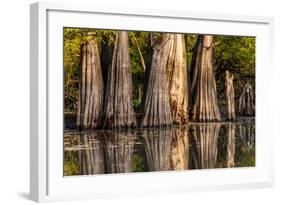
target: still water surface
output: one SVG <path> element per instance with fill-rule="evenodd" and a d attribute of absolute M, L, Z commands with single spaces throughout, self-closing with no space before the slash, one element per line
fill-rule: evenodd
<path fill-rule="evenodd" d="M 244 167 L 248 167 L 255 166 L 255 124 L 253 118 L 235 123 L 189 123 L 189 125 L 166 128 L 138 129 L 122 131 L 110 130 L 88 131 L 65 130 L 64 137 L 64 175 L 86 175 L 116 173 L 141 172 L 178 170 L 201 169 Z"/>

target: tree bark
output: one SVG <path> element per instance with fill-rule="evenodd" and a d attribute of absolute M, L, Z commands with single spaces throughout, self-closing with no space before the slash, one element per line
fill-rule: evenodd
<path fill-rule="evenodd" d="M 234 91 L 233 82 L 233 74 L 232 74 L 228 71 L 226 71 L 226 88 L 227 104 L 228 116 L 228 120 L 236 120 L 235 107 Z"/>
<path fill-rule="evenodd" d="M 105 104 L 105 113 L 104 128 L 127 128 L 136 126 L 136 119 L 135 114 L 133 109 L 132 98 L 132 75 L 130 69 L 129 44 L 128 33 L 129 32 L 121 31 L 117 33 L 113 54 L 113 57 L 111 65 L 108 72 L 107 85 L 106 89 Z"/>
<path fill-rule="evenodd" d="M 170 38 L 168 42 L 169 46 L 169 52 L 167 65 L 168 87 L 169 91 L 170 103 L 172 118 L 174 124 L 184 124 L 188 122 L 188 104 L 189 96 L 188 81 L 189 79 L 187 69 L 186 51 L 184 35 L 182 34 L 170 34 Z"/>
<path fill-rule="evenodd" d="M 216 82 L 215 80 L 212 60 L 213 46 L 213 37 L 209 35 L 202 36 L 198 36 L 195 49 L 194 50 L 191 63 L 191 67 L 192 85 L 191 89 L 192 103 L 192 120 L 197 121 L 205 122 L 210 121 L 220 121 L 220 115 L 217 100 Z"/>
<path fill-rule="evenodd" d="M 166 67 L 168 58 L 169 46 L 168 42 L 170 35 L 168 34 L 164 34 L 159 42 L 153 44 L 153 54 L 152 58 L 151 67 L 149 71 L 149 76 L 146 88 L 146 94 L 144 108 L 144 113 L 143 118 L 141 124 L 142 127 L 156 127 L 167 126 L 172 124 L 172 119 L 170 107 L 169 98 L 167 78 Z"/>
<path fill-rule="evenodd" d="M 100 127 L 100 120 L 102 116 L 103 102 L 104 86 L 99 55 L 98 47 L 95 40 L 91 40 L 82 46 L 81 63 L 81 70 L 79 86 L 80 93 L 79 96 L 79 100 L 77 118 L 77 127 L 84 129 L 92 129 Z"/>
<path fill-rule="evenodd" d="M 253 93 L 252 86 L 247 82 L 244 87 L 241 95 L 239 99 L 239 103 L 238 112 L 241 116 L 254 116 L 255 114 L 254 96 Z"/>

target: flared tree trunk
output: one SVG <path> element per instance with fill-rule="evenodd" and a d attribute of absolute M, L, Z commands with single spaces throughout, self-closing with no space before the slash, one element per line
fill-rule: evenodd
<path fill-rule="evenodd" d="M 78 151 L 79 155 L 80 171 L 80 175 L 104 174 L 105 171 L 104 166 L 104 153 L 101 141 L 97 138 L 97 134 L 89 133 L 81 133 L 81 134 L 78 141 L 79 143 L 79 149 Z"/>
<path fill-rule="evenodd" d="M 227 167 L 235 167 L 235 131 L 236 125 L 232 123 L 229 123 L 227 126 L 227 134 L 228 138 L 227 151 Z"/>
<path fill-rule="evenodd" d="M 193 160 L 198 160 L 193 162 L 194 164 L 194 168 L 201 169 L 215 168 L 216 163 L 217 159 L 218 143 L 218 136 L 220 128 L 220 124 L 216 124 L 211 123 L 209 124 L 192 125 L 191 128 L 191 132 L 193 140 L 194 141 L 196 146 L 196 150 L 193 154 Z"/>
<path fill-rule="evenodd" d="M 111 65 L 108 71 L 107 85 L 106 89 L 105 104 L 105 111 L 104 128 L 125 128 L 132 127 L 136 126 L 136 119 L 135 114 L 133 109 L 132 98 L 132 75 L 130 69 L 129 44 L 128 32 L 122 31 L 117 33 L 113 54 L 113 57 Z"/>
<path fill-rule="evenodd" d="M 150 70 L 149 71 L 149 76 L 148 81 L 146 87 L 146 94 L 144 108 L 144 113 L 141 124 L 142 127 L 158 127 L 170 125 L 172 124 L 172 119 L 169 100 L 169 95 L 168 88 L 166 67 L 167 63 L 169 48 L 169 42 L 170 34 L 164 34 L 159 42 L 154 43 L 153 48 L 153 53 Z"/>
<path fill-rule="evenodd" d="M 188 131 L 187 127 L 183 127 L 181 128 L 177 128 L 172 130 L 172 140 L 171 145 L 170 164 L 170 169 L 173 170 L 187 170 L 189 167 L 189 148 L 188 135 Z"/>
<path fill-rule="evenodd" d="M 220 114 L 217 101 L 217 97 L 216 84 L 213 67 L 212 61 L 213 45 L 213 36 L 207 35 L 202 36 L 198 36 L 198 37 L 192 59 L 191 66 L 192 88 L 191 86 L 192 104 L 192 120 L 195 121 L 207 122 L 208 121 L 220 121 Z"/>
<path fill-rule="evenodd" d="M 254 116 L 255 114 L 254 96 L 253 93 L 252 86 L 247 82 L 244 87 L 241 95 L 239 99 L 239 104 L 238 111 L 241 116 Z"/>
<path fill-rule="evenodd" d="M 170 161 L 171 139 L 172 133 L 171 129 L 147 129 L 149 130 L 145 130 L 143 136 L 146 155 L 149 171 L 166 171 L 170 170 Z"/>
<path fill-rule="evenodd" d="M 226 71 L 226 90 L 227 104 L 228 120 L 236 120 L 235 107 L 234 91 L 233 82 L 233 74 L 232 74 L 228 71 Z"/>
<path fill-rule="evenodd" d="M 187 71 L 186 49 L 185 44 L 185 39 L 183 34 L 170 34 L 170 39 L 168 42 L 170 48 L 169 51 L 167 66 L 168 86 L 169 91 L 170 103 L 172 118 L 174 124 L 183 124 L 187 123 L 188 119 L 188 104 L 189 96 L 188 81 L 189 79 Z"/>
<path fill-rule="evenodd" d="M 92 129 L 97 128 L 102 125 L 100 124 L 101 120 L 103 108 L 103 104 L 104 86 L 101 67 L 98 48 L 97 44 L 95 40 L 91 40 L 82 46 L 81 61 L 81 70 L 79 86 L 79 92 L 80 90 L 77 118 L 77 127 L 84 129 Z"/>
<path fill-rule="evenodd" d="M 133 164 L 133 154 L 136 137 L 134 132 L 132 131 L 123 131 L 121 132 L 115 132 L 110 135 L 104 136 L 105 157 L 106 161 L 106 169 L 107 173 L 125 173 L 132 172 Z"/>

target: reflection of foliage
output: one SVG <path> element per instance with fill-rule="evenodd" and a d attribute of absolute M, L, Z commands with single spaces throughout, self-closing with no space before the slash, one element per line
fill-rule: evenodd
<path fill-rule="evenodd" d="M 64 175 L 66 176 L 75 175 L 79 175 L 79 161 L 75 153 L 73 152 L 67 152 L 65 153 L 64 170 Z"/>
<path fill-rule="evenodd" d="M 133 172 L 141 172 L 145 171 L 145 167 L 144 160 L 143 156 L 142 156 L 138 154 L 134 154 L 133 157 Z"/>
<path fill-rule="evenodd" d="M 237 157 L 236 162 L 237 160 L 236 166 L 239 167 L 244 167 L 255 166 L 255 146 L 254 146 L 251 148 L 241 147 L 239 151 L 240 154 Z"/>

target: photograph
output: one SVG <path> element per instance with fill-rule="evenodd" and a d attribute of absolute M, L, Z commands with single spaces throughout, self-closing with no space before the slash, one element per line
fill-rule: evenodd
<path fill-rule="evenodd" d="M 255 127 L 256 65 L 256 36 L 221 35 L 207 34 L 146 31 L 114 30 L 89 28 L 63 27 L 63 90 L 63 117 L 64 124 L 63 139 L 63 176 L 71 176 L 170 171 L 195 171 L 203 169 L 226 169 L 255 167 L 256 157 L 255 141 L 256 133 Z"/>

